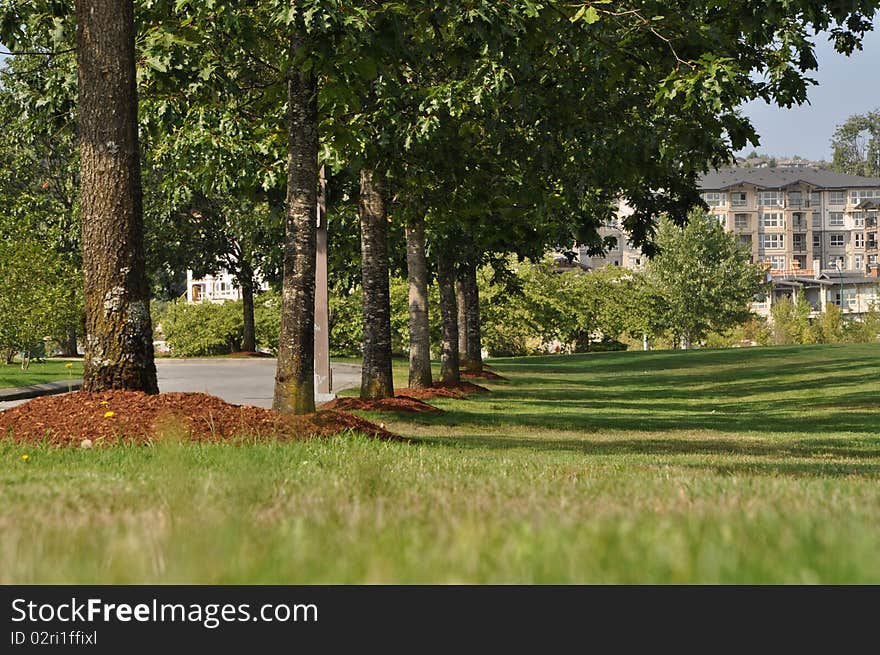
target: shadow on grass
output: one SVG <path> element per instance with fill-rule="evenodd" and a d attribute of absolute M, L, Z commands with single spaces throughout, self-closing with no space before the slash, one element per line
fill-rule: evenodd
<path fill-rule="evenodd" d="M 612 457 L 626 455 L 665 456 L 743 457 L 763 458 L 765 461 L 716 463 L 672 461 L 670 465 L 703 469 L 726 475 L 755 474 L 824 477 L 830 476 L 841 477 L 852 476 L 880 478 L 880 438 L 859 438 L 857 448 L 851 445 L 854 440 L 803 439 L 781 443 L 724 438 L 716 439 L 667 439 L 657 438 L 604 440 L 520 438 L 468 434 L 445 438 L 430 437 L 417 439 L 422 443 L 444 447 L 535 450 L 543 452 L 570 452 L 583 455 Z M 830 461 L 829 458 L 844 458 L 854 460 L 879 460 L 848 462 Z"/>
<path fill-rule="evenodd" d="M 480 434 L 465 434 L 452 437 L 425 437 L 416 439 L 421 443 L 456 446 L 469 448 L 516 449 L 520 448 L 547 451 L 559 450 L 591 455 L 611 455 L 632 454 L 655 455 L 715 455 L 789 458 L 793 457 L 806 458 L 832 457 L 858 459 L 880 459 L 880 438 L 859 438 L 855 447 L 853 439 L 843 439 L 839 442 L 826 439 L 805 439 L 780 442 L 729 438 L 705 439 L 670 438 L 606 439 L 601 440 L 561 438 L 557 439 L 531 438 L 521 438 Z"/>
<path fill-rule="evenodd" d="M 424 425 L 524 426 L 528 428 L 589 432 L 611 431 L 638 432 L 710 430 L 724 432 L 831 434 L 845 432 L 880 434 L 880 344 L 746 349 L 689 352 L 609 353 L 563 357 L 556 356 L 497 361 L 497 369 L 511 377 L 504 385 L 491 385 L 492 395 L 441 405 L 447 412 L 441 417 L 419 417 L 413 422 Z"/>

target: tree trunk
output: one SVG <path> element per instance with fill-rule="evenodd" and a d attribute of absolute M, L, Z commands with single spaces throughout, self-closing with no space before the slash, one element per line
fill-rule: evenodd
<path fill-rule="evenodd" d="M 145 271 L 141 176 L 139 157 L 134 49 L 133 4 L 130 0 L 77 0 L 78 129 L 81 164 L 81 199 L 84 302 L 86 317 L 84 388 L 88 391 L 123 389 L 158 393 L 149 302 L 149 287 Z"/>
<path fill-rule="evenodd" d="M 408 383 L 410 388 L 427 388 L 433 385 L 430 357 L 430 333 L 428 313 L 428 289 L 427 266 L 425 247 L 425 219 L 421 217 L 406 227 L 407 263 L 409 286 L 409 379 Z"/>
<path fill-rule="evenodd" d="M 382 175 L 371 169 L 362 169 L 360 175 L 359 214 L 361 229 L 363 307 L 363 356 L 361 394 L 362 399 L 377 399 L 388 398 L 394 395 L 392 371 L 392 363 L 388 255 L 387 248 L 387 221 L 385 207 L 385 185 Z"/>
<path fill-rule="evenodd" d="M 64 357 L 74 357 L 78 356 L 78 348 L 77 331 L 75 326 L 71 324 L 68 328 L 65 341 L 62 345 L 62 352 Z"/>
<path fill-rule="evenodd" d="M 239 280 L 242 291 L 243 319 L 243 327 L 242 350 L 246 352 L 252 352 L 256 351 L 255 332 L 254 301 L 254 276 L 250 267 L 244 266 Z"/>
<path fill-rule="evenodd" d="M 440 297 L 440 303 L 442 330 L 441 349 L 441 365 L 440 378 L 441 384 L 458 384 L 460 380 L 460 375 L 458 314 L 457 309 L 454 266 L 447 253 L 439 252 L 437 272 Z"/>
<path fill-rule="evenodd" d="M 465 365 L 467 358 L 467 324 L 466 307 L 464 283 L 463 279 L 458 278 L 455 285 L 457 309 L 458 347 L 460 365 Z"/>
<path fill-rule="evenodd" d="M 463 282 L 465 301 L 465 312 L 467 337 L 466 344 L 467 357 L 464 363 L 466 370 L 479 373 L 483 370 L 480 316 L 479 309 L 479 292 L 477 282 L 477 268 L 474 261 L 470 260 L 463 268 Z"/>
<path fill-rule="evenodd" d="M 305 414 L 315 412 L 314 387 L 314 311 L 316 251 L 316 228 L 318 161 L 318 132 L 317 79 L 312 73 L 291 66 L 288 78 L 288 172 L 282 293 L 281 325 L 273 404 L 273 408 L 284 413 Z M 295 34 L 291 39 L 292 57 L 308 45 L 300 34 Z"/>

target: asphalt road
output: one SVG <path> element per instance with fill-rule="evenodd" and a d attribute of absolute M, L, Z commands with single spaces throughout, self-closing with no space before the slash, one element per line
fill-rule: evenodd
<path fill-rule="evenodd" d="M 270 408 L 272 404 L 276 360 L 268 358 L 255 359 L 160 359 L 156 361 L 160 392 L 184 391 L 189 392 L 202 392 L 217 396 L 230 403 L 240 405 L 253 405 Z M 354 365 L 332 363 L 333 392 L 360 385 L 360 367 Z M 0 402 L 0 411 L 26 401 Z"/>

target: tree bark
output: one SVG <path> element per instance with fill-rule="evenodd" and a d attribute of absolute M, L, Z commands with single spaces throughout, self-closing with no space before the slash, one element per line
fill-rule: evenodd
<path fill-rule="evenodd" d="M 440 303 L 442 330 L 441 349 L 441 363 L 440 380 L 441 384 L 458 384 L 460 380 L 459 340 L 458 319 L 454 266 L 447 253 L 439 252 L 437 272 L 440 297 Z"/>
<path fill-rule="evenodd" d="M 241 285 L 242 295 L 243 317 L 243 327 L 242 350 L 246 352 L 256 352 L 254 305 L 254 289 L 255 285 L 253 272 L 248 265 L 243 265 L 239 281 Z"/>
<path fill-rule="evenodd" d="M 141 175 L 139 156 L 134 49 L 133 5 L 130 0 L 76 0 L 78 88 L 78 123 L 81 166 L 81 198 L 84 299 L 86 322 L 84 370 L 84 390 L 122 389 L 158 393 L 149 302 L 149 287 L 145 270 Z"/>
<path fill-rule="evenodd" d="M 385 206 L 385 183 L 381 174 L 371 169 L 362 169 L 360 175 L 359 215 L 361 230 L 363 307 L 363 356 L 361 394 L 361 399 L 379 399 L 393 397 L 393 388 L 388 256 L 387 245 L 387 222 Z"/>
<path fill-rule="evenodd" d="M 458 278 L 455 285 L 457 310 L 458 343 L 459 361 L 460 365 L 465 365 L 468 351 L 467 344 L 467 324 L 466 307 L 464 283 L 463 279 Z"/>
<path fill-rule="evenodd" d="M 428 287 L 427 264 L 425 248 L 425 220 L 421 216 L 406 227 L 407 263 L 409 286 L 409 379 L 408 383 L 410 388 L 429 388 L 433 385 L 430 355 L 430 333 L 428 311 Z"/>
<path fill-rule="evenodd" d="M 480 317 L 479 306 L 479 291 L 477 281 L 477 268 L 474 260 L 470 260 L 462 267 L 462 273 L 465 301 L 465 322 L 467 334 L 466 345 L 466 352 L 467 356 L 464 365 L 466 370 L 479 373 L 483 370 Z"/>
<path fill-rule="evenodd" d="M 274 409 L 284 413 L 305 414 L 315 412 L 314 387 L 314 304 L 315 288 L 317 188 L 318 172 L 318 132 L 317 79 L 312 73 L 291 66 L 288 79 L 288 173 L 282 293 L 281 325 L 273 404 Z M 295 33 L 291 39 L 292 57 L 308 45 L 300 34 Z"/>

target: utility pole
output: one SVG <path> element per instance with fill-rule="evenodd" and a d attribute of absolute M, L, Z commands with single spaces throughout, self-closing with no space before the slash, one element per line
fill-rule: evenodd
<path fill-rule="evenodd" d="M 326 213 L 326 184 L 325 169 L 322 165 L 319 175 L 319 192 L 317 206 L 316 261 L 315 290 L 314 362 L 315 380 L 315 403 L 327 402 L 336 396 L 332 392 L 332 374 L 329 353 L 329 310 L 328 287 L 327 245 L 328 235 Z"/>

